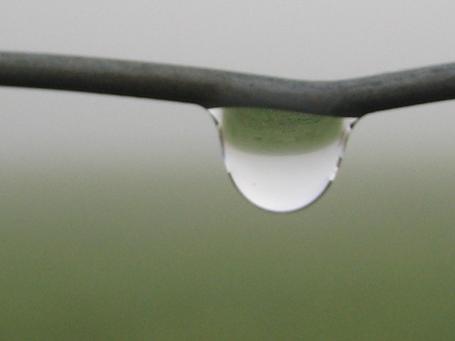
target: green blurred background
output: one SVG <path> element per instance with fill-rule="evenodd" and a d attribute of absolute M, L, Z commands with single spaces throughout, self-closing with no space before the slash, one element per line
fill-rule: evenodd
<path fill-rule="evenodd" d="M 216 130 L 208 113 L 194 106 L 114 97 L 2 88 L 0 96 L 0 340 L 453 340 L 455 336 L 455 214 L 454 102 L 448 102 L 371 115 L 358 122 L 338 177 L 325 196 L 309 208 L 293 214 L 273 214 L 256 209 L 237 193 L 224 172 Z M 174 1 L 137 1 L 121 4 L 82 1 L 69 7 L 60 2 L 49 0 L 38 3 L 0 3 L 1 49 L 44 51 L 108 56 L 218 67 L 298 78 L 337 78 L 455 60 L 446 32 L 453 31 L 453 4 L 448 1 L 388 1 L 366 4 L 360 1 L 333 2 L 327 1 L 249 3 L 196 1 L 190 6 Z"/>
<path fill-rule="evenodd" d="M 15 142 L 2 147 L 0 238 L 0 332 L 4 340 L 114 340 L 284 340 L 304 339 L 319 340 L 451 340 L 454 335 L 455 238 L 453 202 L 455 161 L 449 149 L 455 145 L 449 137 L 454 127 L 444 127 L 444 113 L 438 113 L 442 123 L 431 126 L 434 117 L 425 110 L 441 111 L 451 104 L 409 109 L 365 118 L 356 127 L 339 177 L 325 196 L 309 208 L 294 214 L 271 214 L 253 207 L 236 192 L 224 172 L 214 125 L 202 109 L 182 105 L 173 107 L 182 122 L 196 120 L 205 137 L 195 138 L 190 131 L 181 132 L 180 142 L 160 154 L 157 138 L 150 135 L 147 128 L 160 124 L 160 113 L 146 112 L 147 102 L 66 94 L 61 94 L 59 100 L 70 103 L 79 101 L 79 107 L 60 113 L 57 108 L 48 111 L 48 121 L 32 128 L 42 132 L 28 135 L 25 125 L 31 114 L 17 112 L 2 127 L 2 139 Z M 78 128 L 71 127 L 72 113 L 95 102 L 101 107 L 114 102 L 119 113 L 98 114 L 99 127 L 91 125 L 93 113 L 77 113 Z M 20 95 L 48 107 L 54 94 L 22 91 Z M 130 125 L 120 128 L 110 124 L 130 109 L 139 112 L 144 109 L 142 114 L 129 114 Z M 182 126 L 161 123 L 161 133 L 174 137 Z M 408 129 L 392 125 L 394 116 L 409 120 Z M 390 122 L 390 127 L 377 128 L 380 122 Z M 73 129 L 72 136 L 64 135 L 65 129 Z M 193 142 L 198 142 L 200 150 L 193 150 Z"/>

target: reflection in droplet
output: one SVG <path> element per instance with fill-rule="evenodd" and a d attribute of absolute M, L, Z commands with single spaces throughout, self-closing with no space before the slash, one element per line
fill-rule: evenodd
<path fill-rule="evenodd" d="M 305 207 L 322 195 L 336 175 L 349 134 L 356 120 L 355 118 L 342 118 L 267 109 L 245 108 L 215 108 L 210 110 L 219 129 L 226 168 L 237 188 L 251 202 L 264 209 L 277 212 L 289 212 Z"/>

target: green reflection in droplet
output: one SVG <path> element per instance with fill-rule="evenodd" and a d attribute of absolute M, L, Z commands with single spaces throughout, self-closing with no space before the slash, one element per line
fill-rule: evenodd
<path fill-rule="evenodd" d="M 322 148 L 330 144 L 339 138 L 343 129 L 342 124 L 342 118 L 270 109 L 244 108 L 224 108 L 222 121 L 223 131 L 223 138 L 231 144 L 240 149 L 263 154 L 294 154 L 311 152 Z"/>

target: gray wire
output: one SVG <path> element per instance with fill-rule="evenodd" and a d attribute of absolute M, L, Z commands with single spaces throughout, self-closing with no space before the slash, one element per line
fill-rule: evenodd
<path fill-rule="evenodd" d="M 185 66 L 96 58 L 42 54 L 0 52 L 0 85 L 7 86 L 77 91 L 84 92 L 138 97 L 192 103 L 208 108 L 213 107 L 258 107 L 288 110 L 326 115 L 358 117 L 371 112 L 444 100 L 455 99 L 455 63 L 440 65 L 353 79 L 334 81 L 314 81 L 296 80 Z"/>

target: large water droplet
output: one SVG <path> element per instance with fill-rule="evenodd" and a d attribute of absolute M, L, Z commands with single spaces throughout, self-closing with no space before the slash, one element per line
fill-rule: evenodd
<path fill-rule="evenodd" d="M 355 118 L 342 118 L 267 109 L 245 108 L 215 108 L 210 110 L 219 129 L 225 163 L 228 173 L 239 191 L 250 201 L 261 208 L 277 212 L 287 212 L 300 209 L 310 204 L 323 194 L 335 177 L 343 154 L 348 137 L 356 120 Z"/>

